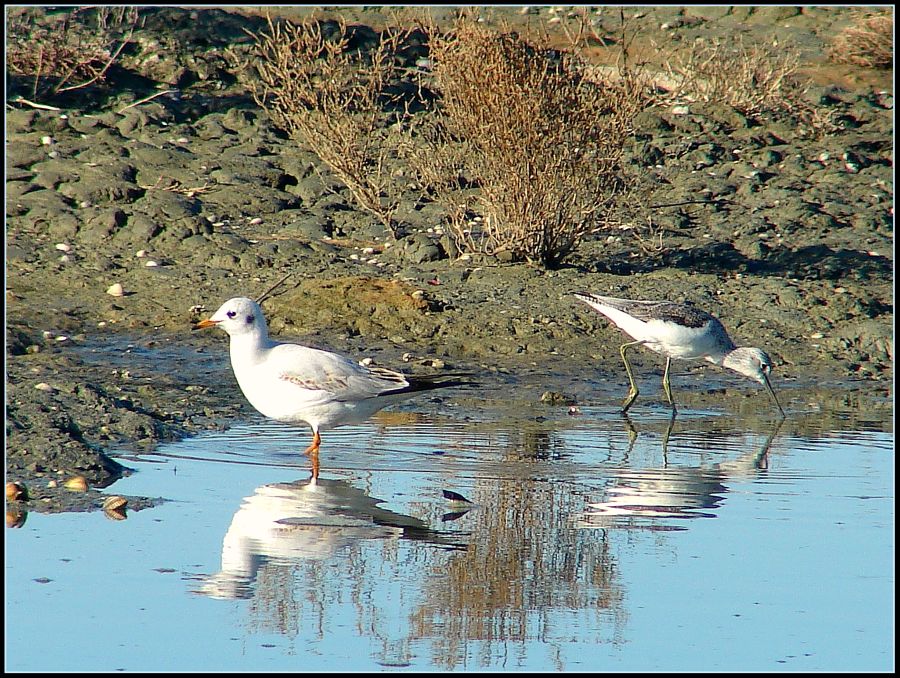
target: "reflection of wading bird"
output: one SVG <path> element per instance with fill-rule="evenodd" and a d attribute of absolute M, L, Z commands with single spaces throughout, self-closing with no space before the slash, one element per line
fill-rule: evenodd
<path fill-rule="evenodd" d="M 621 345 L 620 351 L 630 382 L 630 391 L 623 404 L 623 411 L 627 412 L 639 393 L 626 353 L 630 346 L 642 345 L 667 357 L 662 386 L 674 413 L 676 409 L 669 382 L 670 363 L 673 358 L 690 359 L 704 359 L 714 364 L 723 366 L 753 379 L 766 386 L 783 418 L 783 412 L 768 377 L 774 365 L 765 351 L 752 347 L 736 347 L 719 320 L 712 315 L 691 305 L 666 301 L 647 301 L 629 300 L 577 292 L 574 296 L 608 318 L 634 340 Z"/>
<path fill-rule="evenodd" d="M 576 517 L 575 526 L 581 528 L 641 528 L 655 530 L 683 529 L 655 522 L 659 519 L 687 519 L 715 517 L 728 491 L 726 483 L 732 480 L 753 480 L 768 467 L 768 453 L 784 421 L 780 419 L 759 449 L 749 450 L 735 459 L 704 466 L 670 466 L 666 459 L 668 442 L 675 420 L 674 415 L 668 422 L 662 438 L 664 465 L 660 468 L 629 468 L 613 469 L 611 482 L 607 487 L 603 501 L 588 503 L 588 509 Z M 639 435 L 626 415 L 625 419 L 629 435 L 628 457 Z"/>
<path fill-rule="evenodd" d="M 387 405 L 402 400 L 422 391 L 471 383 L 460 374 L 409 376 L 388 369 L 363 366 L 341 355 L 296 344 L 273 341 L 268 336 L 267 326 L 261 307 L 251 299 L 242 297 L 228 300 L 209 318 L 196 324 L 195 329 L 217 326 L 229 333 L 231 364 L 240 388 L 251 405 L 265 416 L 286 423 L 306 422 L 313 430 L 313 442 L 304 452 L 311 457 L 313 479 L 317 478 L 319 470 L 318 450 L 321 442 L 320 431 L 351 423 L 360 423 Z"/>

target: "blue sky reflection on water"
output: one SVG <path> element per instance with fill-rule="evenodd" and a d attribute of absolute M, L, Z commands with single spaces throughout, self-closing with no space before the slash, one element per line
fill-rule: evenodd
<path fill-rule="evenodd" d="M 376 422 L 332 432 L 323 445 L 321 483 L 311 487 L 301 450 L 308 432 L 272 424 L 253 424 L 168 445 L 133 466 L 140 471 L 109 489 L 118 493 L 168 497 L 171 501 L 116 522 L 101 515 L 30 515 L 22 529 L 6 531 L 6 669 L 35 671 L 136 670 L 625 670 L 890 670 L 893 666 L 893 434 L 874 430 L 805 435 L 768 430 L 735 430 L 735 420 L 709 422 L 703 417 L 682 417 L 671 430 L 651 417 L 631 426 L 598 416 L 501 424 L 396 415 L 386 426 Z M 441 490 L 454 490 L 474 502 L 472 510 L 445 502 Z"/>

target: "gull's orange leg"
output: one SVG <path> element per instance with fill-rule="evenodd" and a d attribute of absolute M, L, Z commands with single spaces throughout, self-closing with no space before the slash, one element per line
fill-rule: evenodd
<path fill-rule="evenodd" d="M 313 440 L 309 446 L 303 453 L 310 457 L 312 465 L 312 479 L 315 480 L 318 478 L 320 465 L 319 462 L 319 457 L 318 453 L 321 442 L 321 437 L 318 431 L 314 431 Z"/>

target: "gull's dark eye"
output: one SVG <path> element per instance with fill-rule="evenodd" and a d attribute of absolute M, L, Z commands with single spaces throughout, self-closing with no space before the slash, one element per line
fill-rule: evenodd
<path fill-rule="evenodd" d="M 246 323 L 249 324 L 253 324 L 254 320 L 254 316 L 252 315 L 248 315 L 246 318 Z"/>
<path fill-rule="evenodd" d="M 227 311 L 226 315 L 230 318 L 232 318 L 232 319 L 236 316 L 236 312 L 234 311 Z"/>

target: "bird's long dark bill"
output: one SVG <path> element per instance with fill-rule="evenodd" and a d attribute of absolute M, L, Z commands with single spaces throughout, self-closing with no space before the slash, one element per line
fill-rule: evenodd
<path fill-rule="evenodd" d="M 785 415 L 784 411 L 779 402 L 773 388 L 770 383 L 769 379 L 767 375 L 763 374 L 763 377 L 765 381 L 765 384 L 772 397 L 783 418 Z"/>
<path fill-rule="evenodd" d="M 217 323 L 213 321 L 208 319 L 204 319 L 192 326 L 192 330 L 196 330 L 203 329 L 211 327 L 216 327 Z"/>

